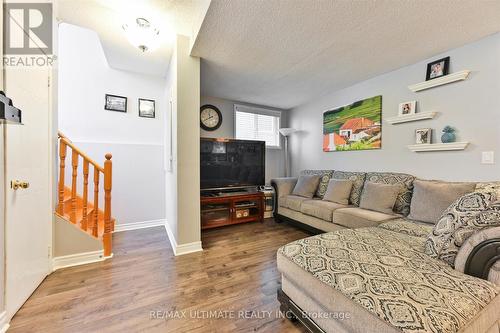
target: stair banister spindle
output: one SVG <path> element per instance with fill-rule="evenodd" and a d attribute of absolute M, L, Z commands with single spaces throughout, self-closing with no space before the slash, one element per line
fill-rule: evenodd
<path fill-rule="evenodd" d="M 77 223 L 76 218 L 76 213 L 77 191 L 77 177 L 78 167 L 79 157 L 78 153 L 74 149 L 72 152 L 72 177 L 71 198 L 71 219 L 70 217 L 71 222 L 75 224 Z"/>
<path fill-rule="evenodd" d="M 96 238 L 98 235 L 98 217 L 99 207 L 98 209 L 99 203 L 99 180 L 100 170 L 96 167 L 94 167 L 94 205 L 92 229 L 92 233 Z"/>
<path fill-rule="evenodd" d="M 63 215 L 64 209 L 64 200 L 65 178 L 65 161 L 67 150 L 67 146 L 65 142 L 61 141 L 59 143 L 59 156 L 60 160 L 59 165 L 60 169 L 59 171 L 58 198 L 58 203 L 57 212 L 61 215 Z"/>
<path fill-rule="evenodd" d="M 106 160 L 104 163 L 104 190 L 105 194 L 104 209 L 104 232 L 103 236 L 104 252 L 104 256 L 110 256 L 111 254 L 112 233 L 111 218 L 111 200 L 112 178 L 112 160 L 111 162 L 112 155 L 108 153 L 105 156 Z"/>
<path fill-rule="evenodd" d="M 88 220 L 87 216 L 88 210 L 88 187 L 89 165 L 89 161 L 84 159 L 83 166 L 83 202 L 82 215 L 81 228 L 85 231 L 87 231 L 88 225 Z"/>
<path fill-rule="evenodd" d="M 56 208 L 56 213 L 68 221 L 77 225 L 82 229 L 103 242 L 104 254 L 107 258 L 112 255 L 112 236 L 115 221 L 112 217 L 111 209 L 112 167 L 111 154 L 105 154 L 106 159 L 103 168 L 82 151 L 71 141 L 63 134 L 59 132 L 59 162 L 58 195 L 58 204 Z M 71 188 L 65 187 L 65 173 L 66 159 L 68 148 L 71 150 L 71 166 L 72 170 L 71 177 Z M 83 194 L 81 198 L 77 193 L 78 187 L 77 183 L 79 162 L 80 157 L 82 158 L 83 170 Z M 104 210 L 99 210 L 99 185 L 101 173 L 103 174 L 104 184 Z M 93 205 L 89 198 L 89 177 L 90 167 L 93 167 L 93 180 L 94 190 Z"/>

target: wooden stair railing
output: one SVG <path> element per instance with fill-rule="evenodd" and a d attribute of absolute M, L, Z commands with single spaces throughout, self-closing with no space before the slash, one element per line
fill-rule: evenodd
<path fill-rule="evenodd" d="M 102 239 L 103 243 L 104 255 L 106 257 L 110 256 L 112 252 L 112 235 L 115 221 L 112 217 L 111 212 L 112 168 L 111 154 L 105 154 L 104 168 L 102 167 L 73 144 L 63 133 L 59 132 L 59 170 L 58 193 L 58 204 L 55 212 L 60 216 L 77 225 L 84 231 L 96 238 Z M 68 147 L 71 151 L 71 188 L 65 187 L 65 177 L 66 159 Z M 78 171 L 80 156 L 83 162 L 83 193 L 81 197 L 77 193 L 78 185 L 77 181 L 78 175 Z M 100 174 L 103 174 L 104 202 L 104 211 L 99 209 L 99 190 Z M 93 170 L 93 201 L 89 202 L 88 197 L 89 173 L 91 165 Z"/>

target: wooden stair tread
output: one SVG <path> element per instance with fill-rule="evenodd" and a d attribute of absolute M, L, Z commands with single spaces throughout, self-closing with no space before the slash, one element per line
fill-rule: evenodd
<path fill-rule="evenodd" d="M 92 236 L 92 227 L 91 229 L 93 215 L 94 211 L 94 207 L 92 203 L 88 201 L 87 208 L 87 218 L 89 219 L 87 223 L 87 230 L 82 229 L 83 215 L 83 198 L 77 194 L 75 205 L 76 207 L 73 218 L 71 191 L 70 187 L 65 187 L 63 206 L 63 214 L 58 214 L 69 222 L 78 225 L 82 230 L 87 232 L 88 234 Z M 97 237 L 101 238 L 104 233 L 104 212 L 100 209 L 98 209 L 98 228 Z M 112 231 L 114 231 L 115 222 L 115 218 L 112 217 L 111 220 L 112 227 Z"/>

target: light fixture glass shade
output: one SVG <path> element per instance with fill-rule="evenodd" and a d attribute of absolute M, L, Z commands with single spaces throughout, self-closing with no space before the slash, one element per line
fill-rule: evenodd
<path fill-rule="evenodd" d="M 296 129 L 292 128 L 280 128 L 279 131 L 282 135 L 286 137 L 287 136 L 288 136 L 293 133 L 297 131 Z"/>
<path fill-rule="evenodd" d="M 160 43 L 159 30 L 152 25 L 151 25 L 149 21 L 143 18 L 137 18 L 134 23 L 130 24 L 124 24 L 122 27 L 130 43 L 144 52 L 154 50 L 158 48 Z"/>

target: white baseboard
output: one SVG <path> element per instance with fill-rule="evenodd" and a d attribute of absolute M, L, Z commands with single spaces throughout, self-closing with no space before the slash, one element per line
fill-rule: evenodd
<path fill-rule="evenodd" d="M 86 264 L 104 261 L 104 260 L 112 257 L 112 255 L 108 257 L 104 257 L 104 250 L 99 250 L 97 251 L 87 252 L 69 255 L 57 257 L 52 258 L 52 270 L 54 271 L 63 268 L 76 266 Z"/>
<path fill-rule="evenodd" d="M 129 223 L 119 224 L 115 224 L 115 228 L 114 232 L 118 232 L 127 231 L 146 228 L 161 226 L 165 225 L 167 220 L 161 219 L 158 220 L 142 221 Z"/>
<path fill-rule="evenodd" d="M 171 229 L 169 225 L 166 221 L 165 223 L 165 227 L 167 234 L 169 240 L 173 250 L 175 256 L 177 256 L 195 252 L 203 251 L 201 241 L 183 244 L 178 245 Z"/>
<path fill-rule="evenodd" d="M 176 256 L 181 255 L 202 251 L 202 244 L 200 240 L 196 242 L 189 243 L 178 245 L 177 246 L 175 253 Z"/>
<path fill-rule="evenodd" d="M 10 327 L 9 322 L 7 318 L 7 314 L 6 311 L 2 311 L 4 312 L 0 313 L 0 333 L 5 333 L 8 329 Z"/>

